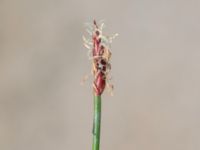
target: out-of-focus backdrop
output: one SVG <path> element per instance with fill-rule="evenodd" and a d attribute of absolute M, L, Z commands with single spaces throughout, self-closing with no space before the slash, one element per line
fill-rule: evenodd
<path fill-rule="evenodd" d="M 90 63 L 87 56 L 87 51 L 82 44 L 82 36 L 85 32 L 84 23 L 96 19 L 105 19 L 106 29 L 106 34 L 119 33 L 120 36 L 115 39 L 112 45 L 112 68 L 113 82 L 115 86 L 114 97 L 110 97 L 106 92 L 103 96 L 102 132 L 101 146 L 102 150 L 190 150 L 200 150 L 200 25 L 200 1 L 196 0 L 187 1 L 175 0 L 125 0 L 121 1 L 113 0 L 29 0 L 0 0 L 0 150 L 91 150 L 92 134 L 93 101 L 92 96 L 91 79 L 83 86 L 79 86 L 83 76 L 90 72 Z"/>

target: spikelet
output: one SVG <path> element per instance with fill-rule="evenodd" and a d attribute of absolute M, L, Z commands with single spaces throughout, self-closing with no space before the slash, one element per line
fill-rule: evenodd
<path fill-rule="evenodd" d="M 102 20 L 98 23 L 100 24 L 99 26 L 95 20 L 94 19 L 93 24 L 89 23 L 85 23 L 85 24 L 87 28 L 86 30 L 89 35 L 91 39 L 87 39 L 84 35 L 82 38 L 83 38 L 83 44 L 88 50 L 88 56 L 91 61 L 92 59 L 92 68 L 91 72 L 94 78 L 93 85 L 93 90 L 95 95 L 101 95 L 106 87 L 107 87 L 108 91 L 112 96 L 113 93 L 113 85 L 109 83 L 111 79 L 109 76 L 109 73 L 111 69 L 110 59 L 112 54 L 110 50 L 111 46 L 110 46 L 114 38 L 115 39 L 118 35 L 119 34 L 115 34 L 112 36 L 107 36 L 103 35 L 103 29 L 105 26 Z M 88 76 L 85 76 L 83 80 L 87 80 Z"/>

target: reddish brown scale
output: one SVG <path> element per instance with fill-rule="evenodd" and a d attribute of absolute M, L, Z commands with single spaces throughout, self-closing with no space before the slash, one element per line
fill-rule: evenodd
<path fill-rule="evenodd" d="M 95 94 L 97 95 L 101 95 L 103 92 L 105 88 L 106 82 L 106 78 L 103 72 L 99 72 L 94 82 L 95 87 L 94 91 L 95 89 Z"/>
<path fill-rule="evenodd" d="M 102 65 L 106 65 L 108 63 L 103 59 L 102 58 L 100 62 Z"/>
<path fill-rule="evenodd" d="M 101 40 L 100 42 L 99 38 L 95 35 L 93 37 L 93 56 L 98 56 L 99 54 L 99 52 L 100 48 L 99 48 Z"/>
<path fill-rule="evenodd" d="M 102 70 L 105 72 L 106 70 L 106 66 L 103 66 Z"/>
<path fill-rule="evenodd" d="M 93 21 L 95 22 L 93 22 L 96 28 L 98 28 L 98 26 L 96 22 L 96 20 Z"/>

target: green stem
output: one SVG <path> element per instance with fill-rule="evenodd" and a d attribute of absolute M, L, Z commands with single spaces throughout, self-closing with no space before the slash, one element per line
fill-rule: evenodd
<path fill-rule="evenodd" d="M 93 139 L 92 150 L 99 150 L 100 144 L 100 135 L 101 119 L 101 97 L 100 95 L 98 96 L 95 95 L 94 98 L 94 111 L 93 126 Z"/>

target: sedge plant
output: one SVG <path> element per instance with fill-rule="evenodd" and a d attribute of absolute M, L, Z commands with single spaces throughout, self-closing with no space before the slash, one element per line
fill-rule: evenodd
<path fill-rule="evenodd" d="M 101 107 L 102 101 L 101 96 L 104 91 L 105 88 L 107 87 L 110 94 L 112 95 L 113 87 L 114 86 L 108 82 L 112 79 L 109 75 L 111 68 L 110 60 L 111 56 L 111 52 L 110 50 L 112 41 L 118 34 L 113 35 L 115 36 L 105 36 L 103 33 L 104 23 L 100 22 L 98 25 L 94 19 L 93 23 L 86 23 L 87 27 L 86 31 L 90 34 L 90 38 L 88 39 L 83 36 L 84 45 L 88 50 L 88 56 L 92 63 L 92 68 L 91 73 L 93 77 L 93 81 L 92 88 L 93 86 L 94 107 L 93 125 L 93 129 L 92 131 L 93 135 L 92 150 L 99 150 L 100 148 L 100 139 L 101 119 Z M 89 77 L 88 76 L 84 76 L 86 77 L 82 80 L 87 80 L 85 79 Z"/>

